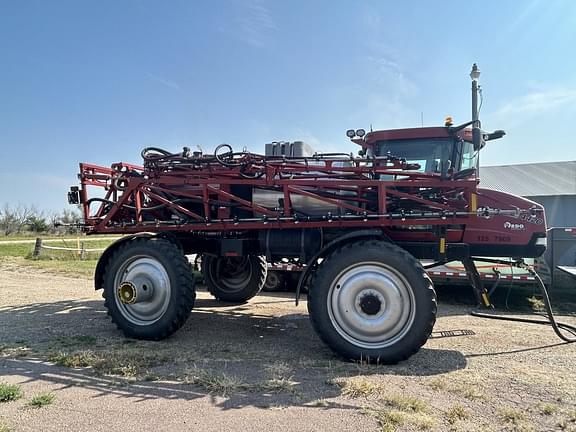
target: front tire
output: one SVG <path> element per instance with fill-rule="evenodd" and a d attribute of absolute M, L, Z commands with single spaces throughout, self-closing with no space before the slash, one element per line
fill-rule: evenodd
<path fill-rule="evenodd" d="M 103 295 L 108 313 L 112 320 L 126 336 L 138 339 L 153 340 L 165 339 L 183 326 L 191 312 L 195 300 L 194 279 L 191 266 L 179 247 L 168 240 L 157 238 L 139 238 L 121 245 L 110 257 L 105 270 Z M 125 297 L 129 296 L 125 289 L 134 293 L 139 292 L 127 302 Z"/>
<path fill-rule="evenodd" d="M 392 364 L 406 359 L 418 351 L 427 340 L 432 331 L 436 316 L 436 298 L 432 283 L 420 263 L 411 255 L 399 247 L 383 241 L 370 240 L 346 244 L 331 254 L 323 261 L 311 280 L 308 298 L 308 309 L 313 326 L 320 337 L 332 350 L 346 359 Z"/>
<path fill-rule="evenodd" d="M 267 273 L 267 268 L 266 261 L 263 257 L 252 255 L 241 257 L 217 257 L 204 255 L 202 262 L 202 267 L 205 283 L 208 290 L 216 299 L 228 302 L 239 303 L 245 302 L 258 294 L 265 284 Z"/>

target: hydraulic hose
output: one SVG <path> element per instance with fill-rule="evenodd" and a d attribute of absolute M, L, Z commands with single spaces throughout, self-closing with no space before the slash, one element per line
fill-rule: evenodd
<path fill-rule="evenodd" d="M 534 276 L 537 281 L 544 300 L 548 320 L 543 320 L 528 318 L 522 318 L 496 315 L 488 313 L 476 311 L 472 311 L 471 315 L 478 317 L 484 318 L 527 323 L 533 324 L 548 325 L 552 326 L 553 330 L 559 338 L 568 343 L 576 342 L 576 326 L 569 324 L 557 322 L 551 306 L 547 288 L 540 277 L 532 268 L 528 268 L 529 273 Z M 562 331 L 563 331 L 568 333 L 575 337 L 566 336 Z"/>

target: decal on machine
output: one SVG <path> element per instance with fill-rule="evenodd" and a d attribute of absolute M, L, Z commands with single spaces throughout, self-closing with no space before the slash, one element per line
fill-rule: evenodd
<path fill-rule="evenodd" d="M 507 222 L 504 223 L 504 228 L 507 229 L 515 231 L 521 231 L 525 230 L 525 225 L 522 223 L 512 223 L 507 221 Z"/>

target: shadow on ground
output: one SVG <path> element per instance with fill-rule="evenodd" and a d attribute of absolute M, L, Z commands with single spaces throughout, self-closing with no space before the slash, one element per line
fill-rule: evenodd
<path fill-rule="evenodd" d="M 0 376 L 13 375 L 54 384 L 59 388 L 82 387 L 91 390 L 95 397 L 109 394 L 138 401 L 152 398 L 183 399 L 187 400 L 211 396 L 215 404 L 227 410 L 247 406 L 263 407 L 278 406 L 317 406 L 323 408 L 347 408 L 343 403 L 317 402 L 338 397 L 342 389 L 332 383 L 339 378 L 360 375 L 380 375 L 383 380 L 397 376 L 430 376 L 466 368 L 466 359 L 459 351 L 424 348 L 407 361 L 391 366 L 372 366 L 343 362 L 321 343 L 310 326 L 304 307 L 296 309 L 282 304 L 293 301 L 290 296 L 274 295 L 243 305 L 230 305 L 202 298 L 197 301 L 194 311 L 185 326 L 168 340 L 158 342 L 136 341 L 124 338 L 109 320 L 101 301 L 66 300 L 50 303 L 38 303 L 15 307 L 0 307 L 0 347 L 21 346 L 26 348 L 0 358 Z M 145 368 L 129 378 L 96 373 L 96 369 L 60 367 L 50 362 L 55 353 L 73 354 L 91 351 L 104 358 L 124 354 L 150 359 Z M 204 383 L 186 379 L 200 370 L 206 380 L 230 380 L 230 390 L 214 389 Z"/>

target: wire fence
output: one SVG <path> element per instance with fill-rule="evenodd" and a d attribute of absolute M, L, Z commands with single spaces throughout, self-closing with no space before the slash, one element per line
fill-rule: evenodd
<path fill-rule="evenodd" d="M 78 258 L 79 259 L 85 259 L 100 255 L 106 248 L 87 248 L 83 241 L 77 241 L 77 247 L 55 246 L 51 246 L 44 244 L 42 238 L 36 238 L 35 244 L 32 256 L 36 258 L 39 258 L 44 255 L 42 251 L 57 251 L 66 253 Z"/>

